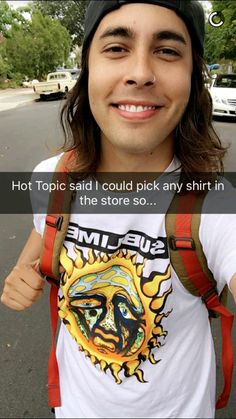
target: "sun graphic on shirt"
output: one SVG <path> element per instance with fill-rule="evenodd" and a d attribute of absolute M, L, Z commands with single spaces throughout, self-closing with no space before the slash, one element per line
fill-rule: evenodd
<path fill-rule="evenodd" d="M 68 255 L 64 246 L 59 261 L 65 270 L 61 283 L 61 290 L 63 295 L 59 300 L 59 314 L 70 333 L 77 342 L 80 350 L 84 351 L 85 355 L 89 357 L 93 364 L 99 364 L 102 371 L 110 370 L 117 383 L 122 383 L 119 374 L 122 370 L 127 377 L 135 375 L 140 382 L 144 382 L 143 372 L 139 367 L 142 361 L 147 360 L 154 364 L 158 362 L 152 354 L 152 349 L 161 346 L 161 339 L 164 339 L 167 333 L 161 324 L 163 318 L 168 316 L 170 312 L 164 313 L 163 310 L 168 296 L 172 291 L 170 276 L 170 266 L 164 273 L 154 272 L 147 278 L 143 276 L 145 261 L 137 264 L 137 254 L 131 254 L 130 250 L 124 251 L 120 250 L 110 256 L 104 252 L 96 254 L 90 248 L 86 259 L 81 251 L 74 247 L 77 256 L 74 262 Z"/>

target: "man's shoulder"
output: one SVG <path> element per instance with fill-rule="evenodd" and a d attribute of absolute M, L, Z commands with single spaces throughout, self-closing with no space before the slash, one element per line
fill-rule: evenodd
<path fill-rule="evenodd" d="M 236 190 L 235 185 L 230 182 L 227 178 L 223 177 L 219 181 L 215 182 L 212 188 L 207 194 L 203 204 L 202 213 L 205 214 L 220 214 L 218 215 L 234 214 L 235 216 L 236 208 Z"/>
<path fill-rule="evenodd" d="M 57 155 L 49 158 L 42 161 L 34 168 L 33 172 L 54 172 L 54 171 L 59 160 L 63 153 L 61 153 Z"/>

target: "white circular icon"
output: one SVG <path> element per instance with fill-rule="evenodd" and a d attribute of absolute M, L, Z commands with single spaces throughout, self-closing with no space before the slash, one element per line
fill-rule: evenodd
<path fill-rule="evenodd" d="M 221 27 L 224 23 L 224 19 L 225 21 L 223 14 L 220 12 L 215 12 L 217 11 L 210 13 L 208 20 L 211 26 L 216 27 Z"/>

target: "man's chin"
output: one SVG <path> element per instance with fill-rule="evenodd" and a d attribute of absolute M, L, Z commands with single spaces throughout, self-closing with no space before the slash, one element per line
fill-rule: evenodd
<path fill-rule="evenodd" d="M 163 146 L 166 140 L 161 138 L 159 138 L 154 140 L 148 141 L 148 138 L 145 143 L 136 141 L 134 145 L 134 141 L 128 141 L 127 139 L 127 142 L 123 144 L 123 149 L 128 153 L 136 155 L 148 155 L 152 154 L 157 151 L 158 151 L 159 148 Z"/>

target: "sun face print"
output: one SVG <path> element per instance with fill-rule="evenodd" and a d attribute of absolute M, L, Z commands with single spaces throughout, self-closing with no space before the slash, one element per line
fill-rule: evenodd
<path fill-rule="evenodd" d="M 80 250 L 74 247 L 77 256 L 75 261 L 68 257 L 67 251 L 64 246 L 60 261 L 65 270 L 61 285 L 63 296 L 59 301 L 59 315 L 85 355 L 89 357 L 93 364 L 99 364 L 102 371 L 110 370 L 117 383 L 122 383 L 118 373 L 123 370 L 126 376 L 135 375 L 139 381 L 144 382 L 143 372 L 139 367 L 142 361 L 147 360 L 154 364 L 158 362 L 152 354 L 152 349 L 161 346 L 160 337 L 165 338 L 167 332 L 162 329 L 161 320 L 171 314 L 163 312 L 166 300 L 172 291 L 170 279 L 170 267 L 162 274 L 153 272 L 148 278 L 143 276 L 144 263 L 137 263 L 137 253 L 133 254 L 129 251 L 118 251 L 111 256 L 104 253 L 95 254 L 93 250 L 89 250 L 87 260 Z"/>

